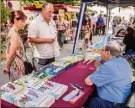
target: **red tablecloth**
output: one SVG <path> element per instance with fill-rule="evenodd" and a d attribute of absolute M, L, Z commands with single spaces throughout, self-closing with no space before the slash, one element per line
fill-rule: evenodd
<path fill-rule="evenodd" d="M 67 92 L 58 100 L 51 106 L 52 108 L 55 107 L 64 107 L 62 108 L 67 107 L 81 107 L 87 99 L 90 94 L 91 96 L 92 91 L 94 90 L 94 86 L 87 86 L 85 85 L 85 81 L 86 77 L 93 73 L 95 71 L 95 67 L 94 64 L 90 64 L 89 66 L 87 65 L 82 64 L 84 63 L 78 63 L 78 64 L 72 67 L 64 72 L 58 76 L 52 79 L 51 81 L 57 82 L 63 84 L 68 85 L 68 87 L 69 87 Z M 80 100 L 74 104 L 71 104 L 67 102 L 63 101 L 63 97 L 67 95 L 67 94 L 73 90 L 73 89 L 70 85 L 70 83 L 74 83 L 73 84 L 75 83 L 79 85 L 84 88 L 83 93 L 84 91 L 84 95 L 80 98 Z M 2 100 L 1 101 L 1 107 L 4 108 L 14 108 L 17 106 L 14 106 L 14 105 Z"/>

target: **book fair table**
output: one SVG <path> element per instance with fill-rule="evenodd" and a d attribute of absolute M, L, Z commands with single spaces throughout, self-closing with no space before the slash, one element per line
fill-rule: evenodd
<path fill-rule="evenodd" d="M 51 108 L 56 107 L 73 107 L 71 108 L 78 107 L 82 107 L 82 106 L 84 103 L 92 93 L 94 89 L 94 86 L 89 86 L 85 85 L 85 79 L 96 70 L 95 65 L 94 67 L 94 63 L 92 63 L 88 65 L 81 62 L 78 62 L 78 63 L 69 68 L 60 74 L 50 80 L 50 81 L 62 84 L 68 86 L 68 89 L 58 100 L 54 101 L 56 102 L 49 107 L 53 107 Z M 77 84 L 84 89 L 82 90 L 83 94 L 75 103 L 73 103 L 67 102 L 63 100 L 65 96 L 69 94 L 72 90 L 73 90 L 75 89 L 71 86 L 71 82 L 73 84 Z M 17 108 L 17 106 L 15 106 L 15 105 L 8 102 L 2 99 L 1 100 L 1 107 L 4 108 Z"/>

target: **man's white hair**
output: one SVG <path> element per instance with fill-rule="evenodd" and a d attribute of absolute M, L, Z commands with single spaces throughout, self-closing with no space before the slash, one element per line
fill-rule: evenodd
<path fill-rule="evenodd" d="M 112 41 L 108 42 L 105 46 L 105 50 L 107 51 L 110 51 L 110 54 L 113 56 L 119 56 L 123 54 L 125 47 L 125 46 L 122 42 L 116 41 Z"/>
<path fill-rule="evenodd" d="M 46 2 L 44 2 L 42 6 L 42 10 L 46 8 L 48 5 L 52 5 L 53 7 L 53 4 Z"/>

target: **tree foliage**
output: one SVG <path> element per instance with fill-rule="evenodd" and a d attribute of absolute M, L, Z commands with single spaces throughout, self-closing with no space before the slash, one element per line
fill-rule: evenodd
<path fill-rule="evenodd" d="M 36 3 L 40 3 L 38 4 L 43 3 L 45 2 L 45 1 L 50 3 L 57 4 L 62 4 L 75 5 L 80 5 L 80 0 L 23 0 L 22 5 L 30 5 Z"/>
<path fill-rule="evenodd" d="M 79 5 L 80 4 L 80 0 L 46 0 L 47 2 L 56 3 L 64 4 L 75 5 Z"/>
<path fill-rule="evenodd" d="M 10 15 L 10 9 L 6 7 L 4 3 L 2 1 L 0 6 L 1 14 L 1 23 L 4 23 L 9 19 Z"/>

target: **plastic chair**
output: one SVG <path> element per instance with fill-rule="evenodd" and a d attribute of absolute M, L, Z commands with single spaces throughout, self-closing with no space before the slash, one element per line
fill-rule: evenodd
<path fill-rule="evenodd" d="M 117 108 L 131 108 L 128 106 L 130 102 L 132 97 L 134 96 L 135 92 L 135 81 L 133 81 L 131 85 L 131 93 L 127 98 L 124 104 L 119 105 L 119 107 Z"/>
<path fill-rule="evenodd" d="M 127 98 L 124 104 L 124 105 L 128 106 L 129 102 L 130 103 L 132 96 L 134 96 L 135 92 L 135 81 L 133 81 L 132 84 L 131 89 L 131 93 Z"/>
<path fill-rule="evenodd" d="M 120 104 L 116 104 L 116 108 L 131 108 L 128 106 L 130 102 L 132 97 L 134 96 L 135 92 L 135 81 L 133 81 L 131 85 L 131 95 L 130 93 L 125 102 L 126 103 Z"/>

